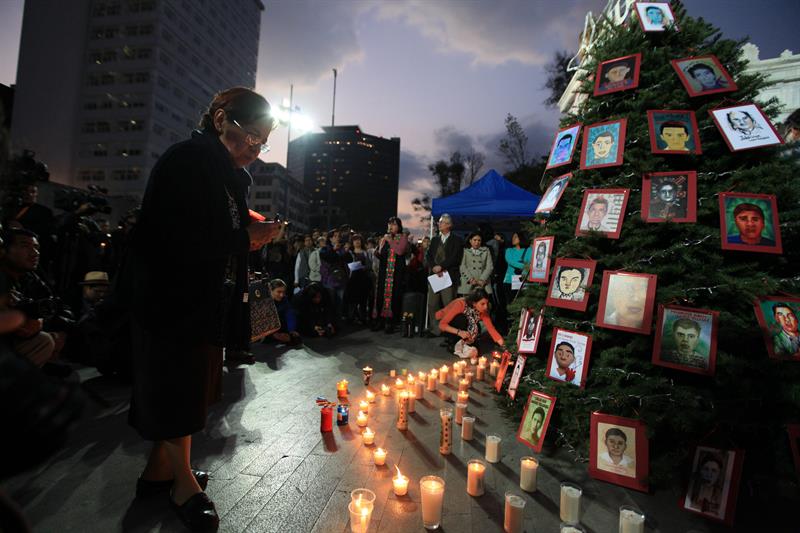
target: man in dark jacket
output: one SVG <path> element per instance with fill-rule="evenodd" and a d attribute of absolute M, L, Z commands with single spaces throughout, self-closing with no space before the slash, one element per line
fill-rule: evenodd
<path fill-rule="evenodd" d="M 451 233 L 452 227 L 452 220 L 449 214 L 442 214 L 438 222 L 439 235 L 433 238 L 425 256 L 425 266 L 429 269 L 430 273 L 441 276 L 447 271 L 453 284 L 435 294 L 428 284 L 428 315 L 430 323 L 430 334 L 439 335 L 440 333 L 437 321 L 433 319 L 435 313 L 451 302 L 456 296 L 456 285 L 460 279 L 459 269 L 462 259 L 464 246 L 462 239 Z"/>

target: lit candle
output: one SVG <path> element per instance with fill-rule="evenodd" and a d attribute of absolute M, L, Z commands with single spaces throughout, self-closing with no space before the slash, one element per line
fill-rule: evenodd
<path fill-rule="evenodd" d="M 402 391 L 400 394 L 399 403 L 398 416 L 396 425 L 397 429 L 402 430 L 408 430 L 408 413 L 409 395 L 407 391 Z"/>
<path fill-rule="evenodd" d="M 357 419 L 356 419 L 358 427 L 366 427 L 368 421 L 368 417 L 366 413 L 362 411 L 359 411 L 357 415 Z"/>
<path fill-rule="evenodd" d="M 461 391 L 457 393 L 457 398 L 458 402 L 467 404 L 469 400 L 469 393 L 466 391 Z"/>
<path fill-rule="evenodd" d="M 493 377 L 497 375 L 500 365 L 499 361 L 493 360 L 490 365 L 489 371 L 489 375 Z"/>
<path fill-rule="evenodd" d="M 359 403 L 359 407 L 360 411 L 362 411 L 368 414 L 369 412 L 369 402 L 366 400 L 361 400 Z"/>
<path fill-rule="evenodd" d="M 374 461 L 376 466 L 381 466 L 385 465 L 387 453 L 383 448 L 377 448 L 373 453 Z"/>
<path fill-rule="evenodd" d="M 506 533 L 523 533 L 523 522 L 524 508 L 526 503 L 525 499 L 520 496 L 506 491 L 505 498 L 504 529 Z"/>
<path fill-rule="evenodd" d="M 338 382 L 337 383 L 337 396 L 341 398 L 342 397 L 346 397 L 348 394 L 348 381 L 346 380 L 342 380 Z"/>
<path fill-rule="evenodd" d="M 351 529 L 351 533 L 367 533 L 371 519 L 371 515 L 373 510 L 373 506 L 362 505 L 358 508 L 355 503 L 351 501 L 348 506 L 350 514 Z"/>
<path fill-rule="evenodd" d="M 468 468 L 467 491 L 468 495 L 476 497 L 484 494 L 484 478 L 486 466 L 480 459 L 473 459 L 468 462 Z"/>
<path fill-rule="evenodd" d="M 468 382 L 468 386 L 471 386 L 473 382 L 474 374 L 472 371 L 467 371 L 465 374 L 465 378 L 467 381 Z"/>
<path fill-rule="evenodd" d="M 397 472 L 397 476 L 393 478 L 393 486 L 395 495 L 399 496 L 403 496 L 407 494 L 409 479 L 407 476 L 402 475 L 397 466 L 395 465 Z"/>
<path fill-rule="evenodd" d="M 405 388 L 405 383 L 403 379 L 399 378 L 397 378 L 395 382 L 395 385 L 396 389 L 401 390 Z"/>
<path fill-rule="evenodd" d="M 562 522 L 569 524 L 579 524 L 579 520 L 582 489 L 578 486 L 574 484 L 562 481 L 560 493 L 560 518 Z"/>
<path fill-rule="evenodd" d="M 415 376 L 412 374 L 408 374 L 406 380 L 407 384 L 410 386 L 414 384 L 415 384 Z"/>
<path fill-rule="evenodd" d="M 442 407 L 440 411 L 441 428 L 440 433 L 440 453 L 443 455 L 449 455 L 452 450 L 452 430 L 453 410 L 449 407 Z"/>
<path fill-rule="evenodd" d="M 473 365 L 473 366 L 478 364 L 478 359 L 477 352 L 473 352 L 473 353 L 470 358 L 470 364 Z"/>
<path fill-rule="evenodd" d="M 445 483 L 442 478 L 435 476 L 425 476 L 420 481 L 420 491 L 421 499 L 423 524 L 426 529 L 437 529 L 441 523 L 443 498 L 445 489 Z"/>
<path fill-rule="evenodd" d="M 362 441 L 364 445 L 372 445 L 374 442 L 375 434 L 371 429 L 367 427 L 362 433 Z"/>
<path fill-rule="evenodd" d="M 418 380 L 415 384 L 415 394 L 416 398 L 423 398 L 424 396 L 425 385 L 426 385 L 424 378 L 423 380 Z"/>
<path fill-rule="evenodd" d="M 485 356 L 482 356 L 478 358 L 478 365 L 481 366 L 486 366 L 488 360 L 487 359 Z"/>
<path fill-rule="evenodd" d="M 501 437 L 494 435 L 488 435 L 486 438 L 486 446 L 485 457 L 488 462 L 493 463 L 498 463 L 500 460 L 500 451 Z"/>
<path fill-rule="evenodd" d="M 408 413 L 415 413 L 415 409 L 416 393 L 413 391 L 409 391 L 408 394 Z"/>
<path fill-rule="evenodd" d="M 375 403 L 376 399 L 376 394 L 371 391 L 367 390 L 366 393 L 366 397 L 369 403 Z"/>
<path fill-rule="evenodd" d="M 485 379 L 485 365 L 479 365 L 476 370 L 476 380 L 479 381 L 484 381 Z"/>
<path fill-rule="evenodd" d="M 437 382 L 438 372 L 433 370 L 428 374 L 427 381 L 427 391 L 436 391 L 436 386 Z"/>
<path fill-rule="evenodd" d="M 392 378 L 396 377 L 396 371 L 395 369 L 391 369 L 389 373 L 389 376 Z"/>
<path fill-rule="evenodd" d="M 467 408 L 467 403 L 456 403 L 455 420 L 456 424 L 462 424 L 462 420 Z"/>
<path fill-rule="evenodd" d="M 351 491 L 351 502 L 353 502 L 356 509 L 360 509 L 362 506 L 366 506 L 372 508 L 376 499 L 376 496 L 374 492 L 368 489 L 364 488 L 358 488 Z"/>
<path fill-rule="evenodd" d="M 390 388 L 385 384 L 382 384 L 381 387 L 381 391 L 384 396 L 389 396 L 390 392 Z"/>
<path fill-rule="evenodd" d="M 520 488 L 525 491 L 530 492 L 535 492 L 537 489 L 537 472 L 539 464 L 535 458 L 530 456 L 521 457 L 520 466 Z"/>
<path fill-rule="evenodd" d="M 473 439 L 473 431 L 474 427 L 475 417 L 471 416 L 464 416 L 462 419 L 462 429 L 461 436 L 462 440 L 466 440 L 469 441 Z"/>
<path fill-rule="evenodd" d="M 423 371 L 419 371 L 417 375 L 418 381 L 425 383 L 427 379 L 427 373 Z"/>
<path fill-rule="evenodd" d="M 637 509 L 630 506 L 620 506 L 619 525 L 619 533 L 644 533 L 645 515 Z"/>
<path fill-rule="evenodd" d="M 443 365 L 439 370 L 439 384 L 443 384 L 447 383 L 448 379 L 449 368 L 447 365 Z"/>
<path fill-rule="evenodd" d="M 464 378 L 459 381 L 458 391 L 461 392 L 465 392 L 468 390 L 469 386 L 469 381 L 465 378 Z"/>
<path fill-rule="evenodd" d="M 364 366 L 366 367 L 362 368 L 363 378 L 364 385 L 367 386 L 369 385 L 371 378 L 373 374 L 373 369 L 368 366 Z"/>

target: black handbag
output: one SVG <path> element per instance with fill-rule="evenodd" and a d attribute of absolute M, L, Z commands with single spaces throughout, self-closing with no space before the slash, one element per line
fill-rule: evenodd
<path fill-rule="evenodd" d="M 250 280 L 249 286 L 248 297 L 250 311 L 251 333 L 251 342 L 256 342 L 274 333 L 280 329 L 281 324 L 277 309 L 272 299 L 268 281 L 263 279 Z"/>

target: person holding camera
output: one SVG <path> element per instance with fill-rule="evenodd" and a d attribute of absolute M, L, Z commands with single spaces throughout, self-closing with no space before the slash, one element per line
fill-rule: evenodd
<path fill-rule="evenodd" d="M 248 293 L 248 252 L 263 247 L 282 234 L 284 224 L 251 221 L 247 204 L 247 192 L 252 180 L 245 168 L 268 148 L 267 140 L 274 126 L 267 100 L 249 88 L 235 87 L 216 94 L 191 138 L 170 147 L 156 163 L 149 179 L 132 241 L 127 286 L 132 309 L 133 383 L 129 422 L 143 438 L 154 443 L 136 488 L 137 498 L 170 492 L 171 507 L 190 530 L 217 531 L 219 520 L 214 504 L 204 492 L 209 475 L 191 469 L 191 435 L 204 429 L 210 404 L 220 399 L 224 347 L 241 345 L 250 339 L 249 310 L 245 299 Z"/>

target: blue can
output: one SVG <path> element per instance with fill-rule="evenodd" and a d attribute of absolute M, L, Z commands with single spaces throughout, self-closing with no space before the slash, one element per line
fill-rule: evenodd
<path fill-rule="evenodd" d="M 349 405 L 340 404 L 337 408 L 337 426 L 349 425 Z"/>

